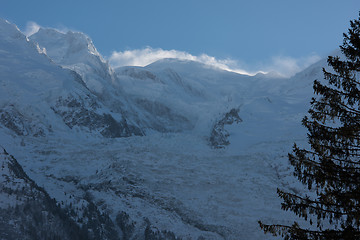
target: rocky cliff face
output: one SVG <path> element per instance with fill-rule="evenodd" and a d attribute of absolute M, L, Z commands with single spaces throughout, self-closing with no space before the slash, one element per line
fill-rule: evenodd
<path fill-rule="evenodd" d="M 143 135 L 142 131 L 139 128 L 129 125 L 124 117 L 120 117 L 120 120 L 116 120 L 111 114 L 103 112 L 101 106 L 93 97 L 89 96 L 85 96 L 85 99 L 78 96 L 76 97 L 70 94 L 65 98 L 60 97 L 52 107 L 53 111 L 62 118 L 65 124 L 70 128 L 78 127 L 83 130 L 90 132 L 95 132 L 99 133 L 103 136 L 108 138 L 127 137 L 134 135 Z"/>

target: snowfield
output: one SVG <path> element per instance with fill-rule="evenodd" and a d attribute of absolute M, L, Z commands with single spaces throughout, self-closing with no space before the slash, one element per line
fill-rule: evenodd
<path fill-rule="evenodd" d="M 297 218 L 291 213 L 282 211 L 280 207 L 281 202 L 276 193 L 277 188 L 294 192 L 304 192 L 305 188 L 294 178 L 287 157 L 295 141 L 299 145 L 306 145 L 306 131 L 301 125 L 301 118 L 306 115 L 312 93 L 312 81 L 321 77 L 321 68 L 325 66 L 325 59 L 289 79 L 263 74 L 252 76 L 242 75 L 217 69 L 195 62 L 172 59 L 164 59 L 144 67 L 124 67 L 113 70 L 102 58 L 88 37 L 81 33 L 61 33 L 51 29 L 43 29 L 27 39 L 13 24 L 0 20 L 0 145 L 13 155 L 31 178 L 64 208 L 69 207 L 75 210 L 74 221 L 80 221 L 84 213 L 79 210 L 86 203 L 94 202 L 101 213 L 106 213 L 115 224 L 120 239 L 150 239 L 145 231 L 158 233 L 157 239 L 230 239 L 271 239 L 271 235 L 264 235 L 257 224 L 258 220 L 268 223 L 292 224 Z M 236 110 L 239 122 L 230 121 L 223 116 Z M 210 140 L 215 131 L 224 142 L 215 146 Z M 1 208 L 12 199 L 1 199 Z"/>
<path fill-rule="evenodd" d="M 194 239 L 202 236 L 206 239 L 270 239 L 259 230 L 257 220 L 272 222 L 290 223 L 295 218 L 292 214 L 283 212 L 280 208 L 280 201 L 276 193 L 276 187 L 289 190 L 296 187 L 302 189 L 291 175 L 291 170 L 287 163 L 285 144 L 291 146 L 291 142 L 260 143 L 257 150 L 245 151 L 230 154 L 227 150 L 218 150 L 210 149 L 206 140 L 189 134 L 169 133 L 171 134 L 153 134 L 149 136 L 114 139 L 84 140 L 80 142 L 72 139 L 61 142 L 56 140 L 44 142 L 34 139 L 23 148 L 24 155 L 17 151 L 16 156 L 32 178 L 46 189 L 52 197 L 69 204 L 68 196 L 72 195 L 81 200 L 86 192 L 90 193 L 100 208 L 108 212 L 114 219 L 119 211 L 125 211 L 141 230 L 145 217 L 160 230 L 170 230 L 180 237 Z"/>

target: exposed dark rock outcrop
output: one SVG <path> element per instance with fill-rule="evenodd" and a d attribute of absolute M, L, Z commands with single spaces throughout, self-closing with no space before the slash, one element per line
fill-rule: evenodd
<path fill-rule="evenodd" d="M 9 129 L 13 131 L 16 135 L 21 136 L 33 136 L 37 137 L 41 136 L 45 136 L 47 132 L 51 132 L 51 126 L 46 126 L 29 117 L 26 116 L 16 109 L 15 105 L 10 105 L 0 109 L 0 124 Z"/>
<path fill-rule="evenodd" d="M 84 99 L 70 95 L 66 98 L 60 97 L 56 103 L 52 108 L 55 113 L 61 116 L 66 125 L 70 128 L 72 128 L 76 126 L 85 128 L 92 132 L 98 132 L 105 137 L 111 138 L 124 137 L 128 137 L 134 135 L 143 135 L 142 131 L 138 128 L 127 123 L 126 119 L 123 116 L 120 121 L 117 121 L 111 114 L 107 113 L 102 113 L 99 111 L 97 111 L 100 107 L 96 100 L 88 96 Z"/>
<path fill-rule="evenodd" d="M 212 130 L 211 135 L 209 141 L 210 141 L 210 145 L 214 148 L 223 148 L 228 145 L 230 144 L 228 137 L 230 136 L 228 131 L 224 128 L 226 124 L 227 125 L 230 125 L 234 123 L 238 123 L 242 122 L 242 120 L 239 115 L 240 108 L 237 109 L 233 108 L 223 116 L 220 120 L 216 122 Z"/>
<path fill-rule="evenodd" d="M 176 112 L 164 104 L 160 102 L 146 99 L 137 99 L 136 102 L 137 106 L 144 111 L 143 112 L 144 116 L 143 117 L 147 119 L 149 125 L 148 127 L 160 132 L 179 132 L 192 129 L 194 127 L 190 120 L 184 116 Z"/>

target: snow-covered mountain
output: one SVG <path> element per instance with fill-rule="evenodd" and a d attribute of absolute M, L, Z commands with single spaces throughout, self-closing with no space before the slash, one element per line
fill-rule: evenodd
<path fill-rule="evenodd" d="M 69 31 L 65 34 L 54 29 L 49 29 L 40 28 L 38 32 L 29 37 L 30 39 L 39 44 L 46 51 L 46 55 L 50 57 L 54 62 L 64 67 L 76 71 L 82 78 L 89 89 L 100 95 L 104 93 L 107 85 L 111 84 L 114 78 L 111 69 L 98 52 L 89 37 L 82 33 Z"/>
<path fill-rule="evenodd" d="M 60 207 L 69 221 L 83 231 L 88 238 L 103 239 L 109 238 L 118 239 L 271 239 L 260 231 L 257 221 L 285 223 L 292 223 L 295 217 L 290 213 L 282 212 L 276 192 L 277 187 L 290 191 L 305 191 L 293 176 L 286 157 L 294 141 L 301 145 L 306 143 L 306 131 L 301 125 L 301 118 L 306 114 L 312 94 L 312 81 L 322 77 L 321 69 L 327 63 L 324 59 L 288 80 L 272 74 L 243 75 L 214 68 L 197 62 L 174 59 L 164 59 L 143 67 L 124 67 L 112 69 L 97 51 L 90 38 L 83 33 L 71 32 L 63 33 L 53 29 L 42 29 L 27 39 L 14 25 L 4 20 L 0 21 L 0 145 L 12 153 L 32 181 L 41 187 Z M 1 191 L 3 203 L 10 201 L 13 196 Z M 9 157 L 0 155 L 5 164 Z M 15 229 L 12 234 L 22 233 Z M 15 177 L 10 182 L 18 182 Z"/>
<path fill-rule="evenodd" d="M 28 39 L 13 25 L 2 20 L 0 24 L 1 31 L 0 36 L 0 48 L 1 78 L 2 82 L 0 104 L 0 122 L 19 136 L 31 135 L 36 136 L 45 136 L 53 132 L 64 132 L 74 128 L 78 128 L 87 132 L 95 132 L 107 137 L 113 137 L 138 135 L 142 133 L 137 127 L 127 123 L 126 118 L 120 113 L 115 113 L 107 107 L 103 100 L 87 87 L 83 78 L 76 72 L 58 65 L 42 52 L 36 43 Z"/>

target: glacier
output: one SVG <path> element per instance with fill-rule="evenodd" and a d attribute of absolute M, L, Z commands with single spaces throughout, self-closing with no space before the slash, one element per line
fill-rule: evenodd
<path fill-rule="evenodd" d="M 286 158 L 295 141 L 300 145 L 306 145 L 306 131 L 301 125 L 301 118 L 306 115 L 312 93 L 312 81 L 322 78 L 322 67 L 326 67 L 326 59 L 321 60 L 291 78 L 284 78 L 274 74 L 244 75 L 227 71 L 193 61 L 177 59 L 163 59 L 144 67 L 127 66 L 113 69 L 96 49 L 92 41 L 86 34 L 70 31 L 65 33 L 52 29 L 42 29 L 27 38 L 16 26 L 0 19 L 0 145 L 15 158 L 30 178 L 58 203 L 61 209 L 70 212 L 69 219 L 80 227 L 85 226 L 89 238 L 112 239 L 273 239 L 268 235 L 263 235 L 256 221 L 290 224 L 297 219 L 295 215 L 280 209 L 281 202 L 276 193 L 277 187 L 292 192 L 307 191 L 292 175 L 292 170 Z M 95 234 L 101 225 L 90 229 L 89 218 L 84 217 L 92 208 L 94 219 L 105 219 L 111 228 L 101 236 Z M 10 208 L 11 197 L 1 192 L 0 209 Z M 222 140 L 215 144 L 212 139 Z"/>

